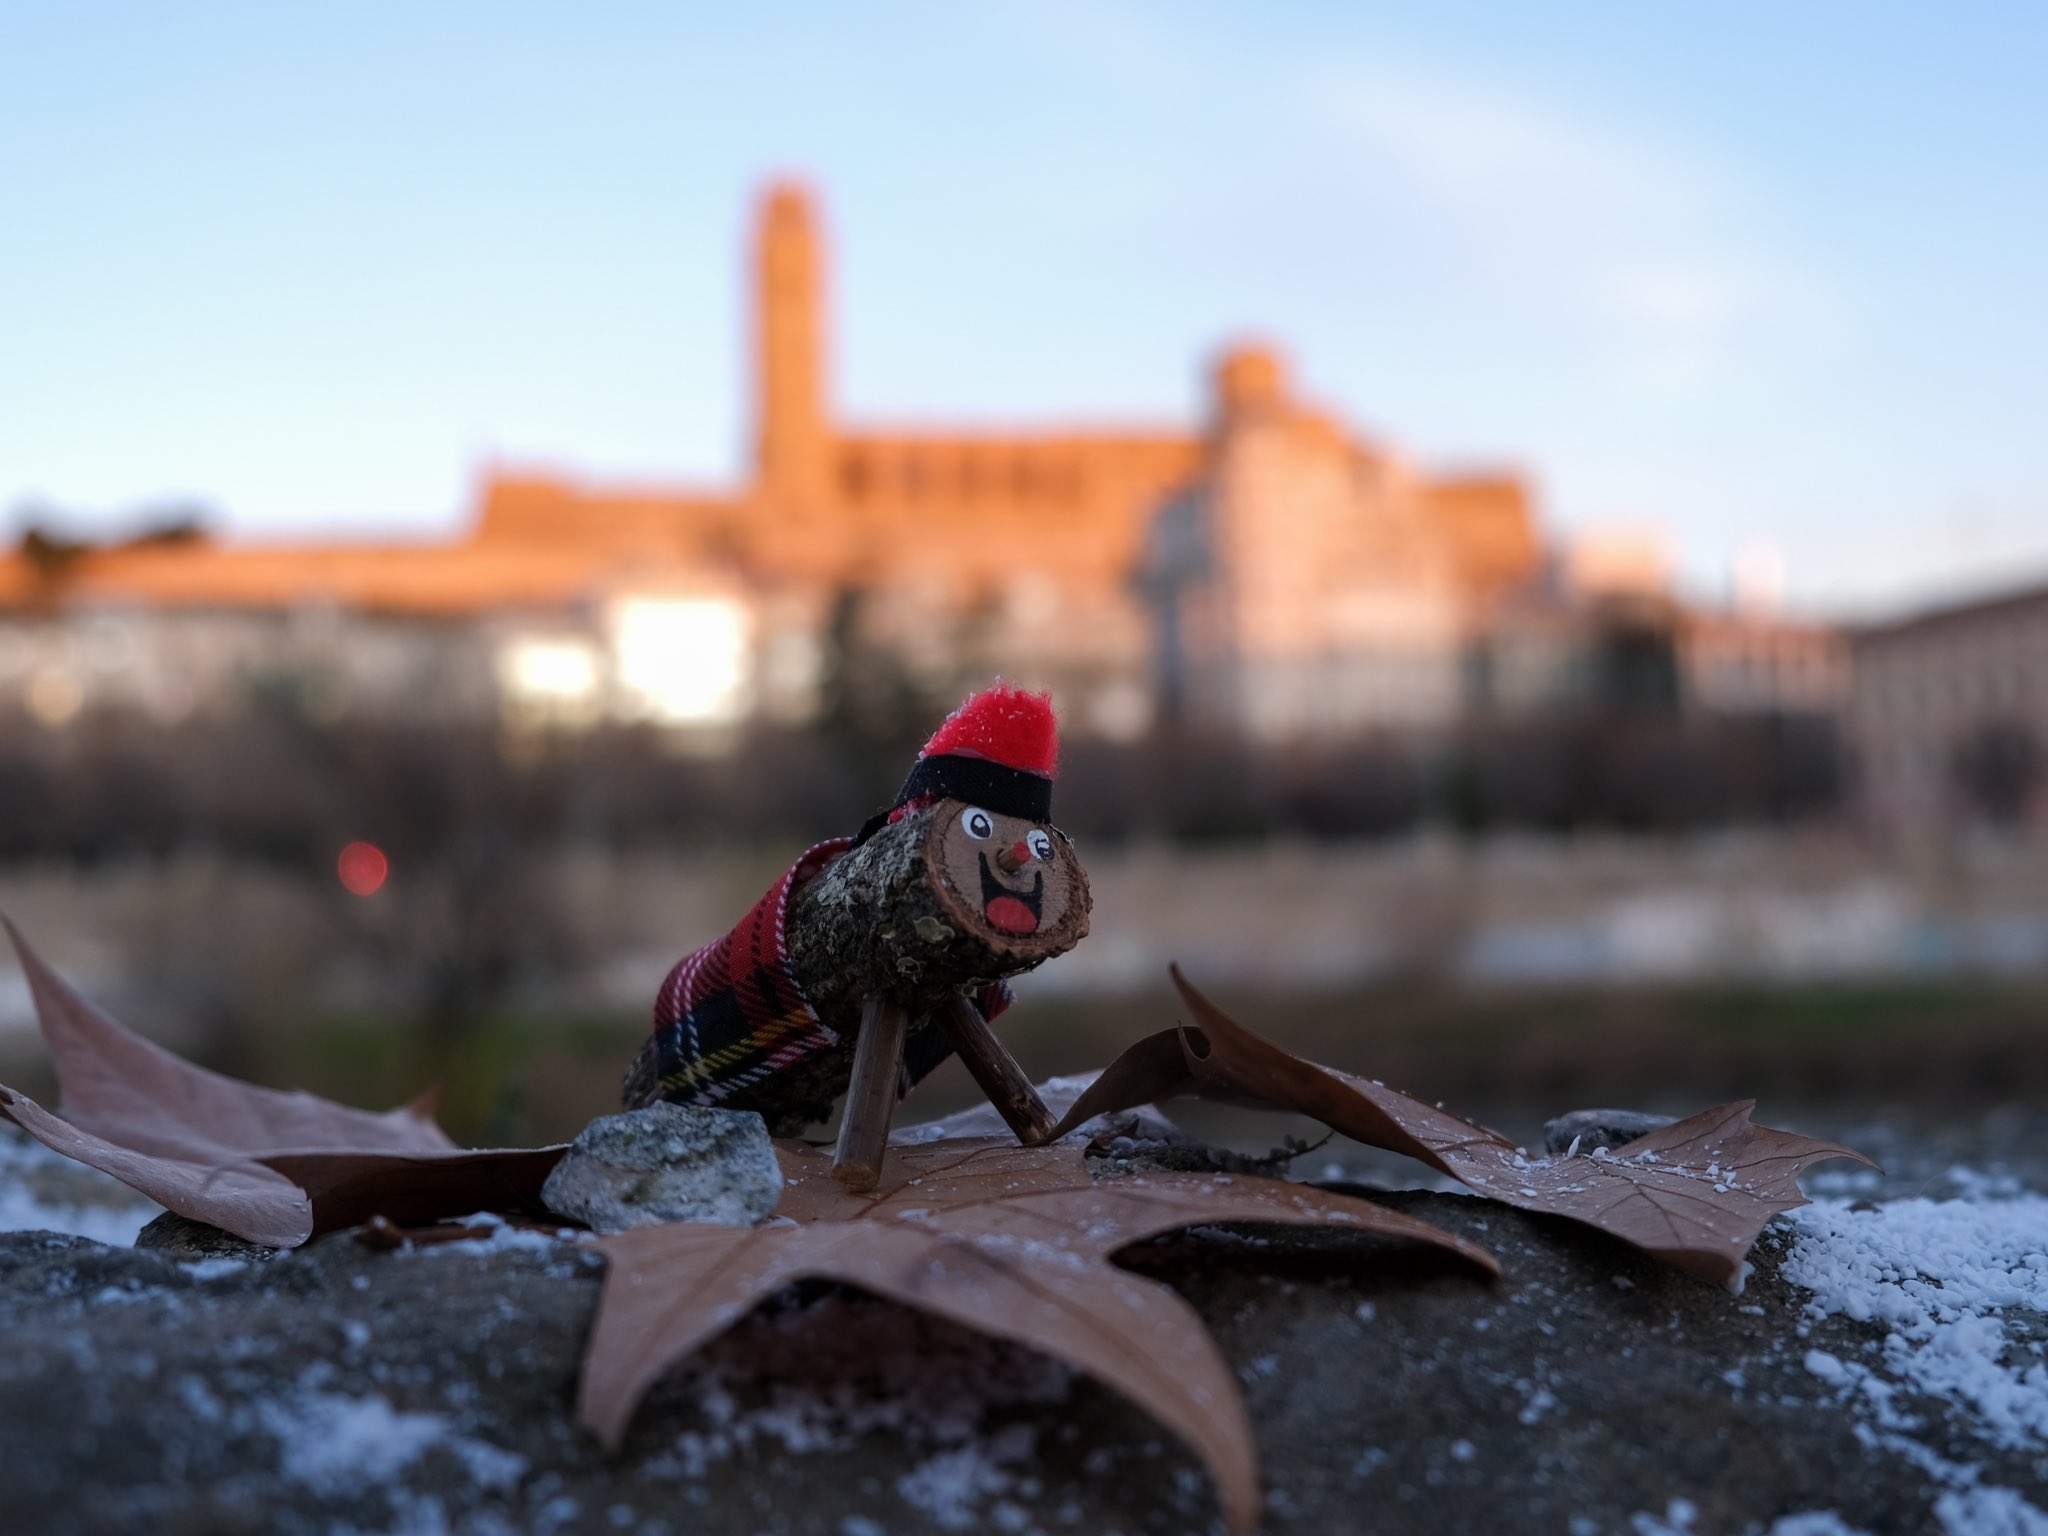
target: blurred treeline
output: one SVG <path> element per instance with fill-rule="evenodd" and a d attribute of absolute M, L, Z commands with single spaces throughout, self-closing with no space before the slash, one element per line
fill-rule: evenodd
<path fill-rule="evenodd" d="M 887 697 L 840 697 L 810 729 L 760 729 L 691 748 L 654 730 L 519 735 L 481 726 L 322 718 L 289 688 L 255 692 L 235 719 L 162 724 L 123 714 L 87 714 L 57 732 L 0 719 L 0 864 L 10 868 L 17 918 L 55 951 L 114 963 L 101 981 L 194 1056 L 256 1080 L 308 1084 L 355 1102 L 387 1103 L 437 1079 L 448 1087 L 448 1122 L 473 1140 L 562 1133 L 609 1103 L 644 1025 L 659 966 L 723 929 L 808 840 L 849 832 L 892 792 L 944 703 L 891 688 Z M 1395 859 L 1410 833 L 1672 833 L 1825 823 L 1849 805 L 1850 763 L 1825 720 L 1583 715 L 1471 730 L 1428 745 L 1382 739 L 1283 745 L 1178 733 L 1122 744 L 1076 737 L 1065 742 L 1057 815 L 1092 854 L 1122 845 L 1386 840 Z M 1444 1086 L 1441 1018 L 1470 1019 L 1472 1091 L 1505 1092 L 1497 1042 L 1512 1037 L 1547 1060 L 1578 1060 L 1576 1027 L 1509 1025 L 1550 991 L 1522 986 L 1493 1001 L 1415 977 L 1410 966 L 1383 991 L 1307 1007 L 1300 1018 L 1372 1019 L 1382 1067 L 1387 1032 L 1412 1034 L 1414 1078 Z M 1024 1048 L 1033 1071 L 1072 1071 L 1175 1015 L 1164 991 L 1140 999 L 1038 998 Z M 1620 995 L 1602 1057 L 1615 1095 L 1702 1069 L 1695 1014 L 1682 987 L 1654 1000 Z M 1980 1014 L 1999 1043 L 2024 1005 L 1995 990 L 1918 1002 L 1956 1029 Z M 394 877 L 373 901 L 350 895 L 336 875 L 336 854 L 357 839 L 388 852 Z M 1452 936 L 1464 932 L 1453 895 L 1402 894 L 1403 912 L 1361 907 L 1358 923 L 1404 933 L 1441 905 Z M 1586 989 L 1557 994 L 1547 1018 L 1576 1019 L 1592 1006 Z M 1796 989 L 1780 1004 L 1743 1003 L 1762 1021 L 1808 1005 Z M 1299 1000 L 1273 999 L 1268 1022 L 1292 1036 Z M 1815 1036 L 1819 1055 L 1846 1047 L 1847 1026 Z M 1190 955 L 1212 929 L 1183 912 Z M 1213 893 L 1224 921 L 1241 921 L 1228 887 Z"/>
<path fill-rule="evenodd" d="M 341 843 L 361 838 L 412 864 L 501 839 L 525 849 L 572 847 L 648 851 L 795 843 L 850 831 L 892 795 L 934 713 L 925 710 L 895 722 L 753 729 L 706 750 L 644 728 L 513 736 L 482 726 L 315 719 L 286 700 L 252 708 L 235 720 L 161 724 L 125 714 L 88 715 L 60 732 L 0 722 L 0 861 L 86 865 L 203 850 L 285 867 L 330 865 Z M 1845 805 L 1850 770 L 1832 723 L 1820 718 L 1601 718 L 1589 714 L 1483 729 L 1431 744 L 1377 738 L 1276 744 L 1176 731 L 1125 744 L 1081 738 L 1064 743 L 1057 814 L 1061 826 L 1094 844 L 1372 838 L 1416 829 L 1677 832 L 1795 823 L 1834 814 Z"/>

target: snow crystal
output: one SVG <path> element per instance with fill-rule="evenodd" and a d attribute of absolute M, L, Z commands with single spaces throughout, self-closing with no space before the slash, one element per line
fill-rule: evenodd
<path fill-rule="evenodd" d="M 1869 1536 L 1865 1532 L 1844 1522 L 1839 1515 L 1831 1511 L 1809 1511 L 1781 1517 L 1769 1527 L 1766 1536 Z"/>
<path fill-rule="evenodd" d="M 1547 1412 L 1557 1405 L 1557 1398 L 1549 1389 L 1539 1387 L 1530 1393 L 1517 1419 L 1525 1427 L 1536 1425 Z"/>
<path fill-rule="evenodd" d="M 2048 1310 L 2048 1198 L 2025 1196 L 2004 1200 L 1906 1200 L 1855 1209 L 1838 1200 L 1806 1207 L 1790 1217 L 1797 1235 L 1782 1267 L 1784 1277 L 1811 1292 L 1810 1317 L 1843 1316 L 1885 1329 L 1872 1366 L 1813 1349 L 1804 1359 L 1807 1369 L 1865 1411 L 1854 1432 L 1864 1445 L 1899 1456 L 1943 1488 L 1933 1512 L 1947 1536 L 2048 1536 L 2048 1516 L 2018 1492 L 1981 1483 L 1982 1468 L 1949 1460 L 1907 1433 L 1918 1424 L 1894 1403 L 1902 1390 L 1931 1395 L 1955 1405 L 1968 1428 L 2000 1447 L 2034 1452 L 2048 1443 L 2048 1371 L 2038 1348 L 2010 1338 L 2001 1313 L 2007 1309 Z"/>
<path fill-rule="evenodd" d="M 92 1304 L 98 1306 L 134 1303 L 152 1299 L 163 1294 L 160 1288 L 146 1287 L 130 1288 L 111 1284 L 97 1292 L 92 1299 Z"/>
<path fill-rule="evenodd" d="M 585 1234 L 541 1229 L 513 1225 L 494 1213 L 476 1212 L 459 1219 L 455 1224 L 489 1231 L 489 1236 L 477 1239 L 434 1243 L 409 1243 L 400 1251 L 427 1256 L 452 1254 L 479 1255 L 511 1252 L 560 1253 L 566 1246 L 586 1241 Z"/>
<path fill-rule="evenodd" d="M 1936 1502 L 1935 1512 L 1947 1536 L 2048 1536 L 2048 1516 L 2009 1488 L 1972 1488 L 1943 1493 Z"/>
<path fill-rule="evenodd" d="M 985 1441 L 942 1452 L 924 1461 L 896 1481 L 898 1495 L 944 1530 L 983 1529 L 982 1506 L 1019 1488 L 1019 1480 L 1011 1468 L 1032 1455 L 1034 1432 L 1029 1425 L 1014 1425 Z"/>
<path fill-rule="evenodd" d="M 1803 1363 L 1807 1370 L 1831 1385 L 1842 1385 L 1851 1380 L 1851 1373 L 1839 1358 L 1823 1350 L 1813 1349 L 1807 1352 Z"/>
<path fill-rule="evenodd" d="M 448 1448 L 463 1465 L 474 1482 L 487 1489 L 504 1489 L 515 1485 L 526 1471 L 527 1461 L 524 1456 L 473 1437 L 457 1435 L 449 1439 Z"/>
<path fill-rule="evenodd" d="M 187 1411 L 198 1421 L 210 1424 L 220 1423 L 225 1415 L 223 1404 L 201 1378 L 194 1376 L 186 1376 L 179 1379 L 176 1390 Z"/>
<path fill-rule="evenodd" d="M 1010 1233 L 981 1233 L 973 1235 L 971 1241 L 981 1251 L 1000 1255 L 1008 1259 L 1044 1263 L 1074 1272 L 1085 1272 L 1094 1268 L 1087 1256 L 1064 1249 L 1059 1242 L 1025 1237 Z"/>
<path fill-rule="evenodd" d="M 1698 1511 L 1694 1504 L 1682 1498 L 1674 1498 L 1668 1502 L 1666 1510 L 1662 1517 L 1643 1512 L 1631 1516 L 1631 1529 L 1639 1536 L 1687 1536 L 1692 1530 Z"/>
<path fill-rule="evenodd" d="M 455 1454 L 478 1484 L 491 1488 L 506 1488 L 524 1474 L 527 1461 L 519 1455 L 453 1431 L 445 1414 L 399 1411 L 381 1397 L 354 1398 L 332 1393 L 308 1392 L 291 1401 L 259 1404 L 261 1426 L 279 1442 L 281 1467 L 286 1475 L 321 1493 L 340 1493 L 366 1482 L 386 1482 L 438 1445 Z"/>
<path fill-rule="evenodd" d="M 248 1267 L 248 1260 L 240 1258 L 222 1256 L 184 1262 L 179 1267 L 194 1280 L 202 1282 L 241 1272 Z"/>
<path fill-rule="evenodd" d="M 320 1491 L 341 1492 L 359 1480 L 382 1481 L 403 1470 L 448 1433 L 446 1419 L 440 1414 L 399 1412 L 382 1398 L 353 1399 L 335 1394 L 309 1394 L 292 1404 L 263 1404 L 261 1411 L 264 1427 L 279 1441 L 282 1467 L 287 1475 Z"/>
<path fill-rule="evenodd" d="M 2005 1308 L 2048 1309 L 2048 1198 L 2029 1196 L 1996 1203 L 1911 1199 L 1856 1210 L 1835 1201 L 1807 1206 L 1791 1216 L 1799 1234 L 1781 1270 L 1785 1278 L 1814 1293 L 1808 1309 L 1814 1317 L 1836 1315 L 1883 1325 L 1882 1368 L 1886 1376 L 1920 1392 L 1945 1398 L 1965 1408 L 1979 1432 L 2008 1450 L 2048 1446 L 2048 1363 L 2023 1357 L 1999 1315 Z M 1818 1350 L 1808 1354 L 1807 1368 L 1835 1384 L 1846 1378 L 1842 1363 Z"/>
<path fill-rule="evenodd" d="M 835 1302 L 759 1317 L 743 1347 L 714 1348 L 697 1366 L 688 1391 L 702 1422 L 673 1436 L 667 1449 L 646 1461 L 653 1476 L 695 1482 L 714 1464 L 747 1454 L 772 1465 L 778 1454 L 844 1453 L 878 1431 L 898 1434 L 926 1455 L 960 1450 L 1004 1464 L 1030 1454 L 1031 1431 L 991 1426 L 991 1419 L 1007 1407 L 1059 1403 L 1072 1391 L 1074 1372 L 1050 1359 L 975 1335 L 934 1333 L 930 1323 L 905 1310 L 852 1305 L 861 1326 L 848 1327 L 849 1304 Z M 1038 1485 L 1015 1467 L 1011 1498 L 1035 1496 Z M 999 1518 L 995 1509 L 983 1509 L 974 1527 L 981 1530 Z"/>

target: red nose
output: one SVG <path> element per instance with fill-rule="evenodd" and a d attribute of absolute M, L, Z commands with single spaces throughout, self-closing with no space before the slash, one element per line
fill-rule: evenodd
<path fill-rule="evenodd" d="M 1009 851 L 1012 858 L 1018 866 L 1031 862 L 1035 856 L 1026 841 L 1018 840 Z"/>

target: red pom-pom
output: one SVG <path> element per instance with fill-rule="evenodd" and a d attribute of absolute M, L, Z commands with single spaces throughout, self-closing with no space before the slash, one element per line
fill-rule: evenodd
<path fill-rule="evenodd" d="M 1057 767 L 1057 724 L 1049 694 L 1037 694 L 999 683 L 971 696 L 943 722 L 920 754 L 920 758 L 941 754 L 983 758 L 1051 779 Z"/>

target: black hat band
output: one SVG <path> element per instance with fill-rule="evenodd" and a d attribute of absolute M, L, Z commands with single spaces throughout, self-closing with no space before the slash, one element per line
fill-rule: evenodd
<path fill-rule="evenodd" d="M 1052 779 L 979 757 L 939 754 L 920 758 L 908 775 L 891 809 L 925 799 L 949 799 L 962 801 L 997 813 L 1042 823 L 1051 819 Z M 856 842 L 863 842 L 889 820 L 887 811 L 869 819 Z"/>

